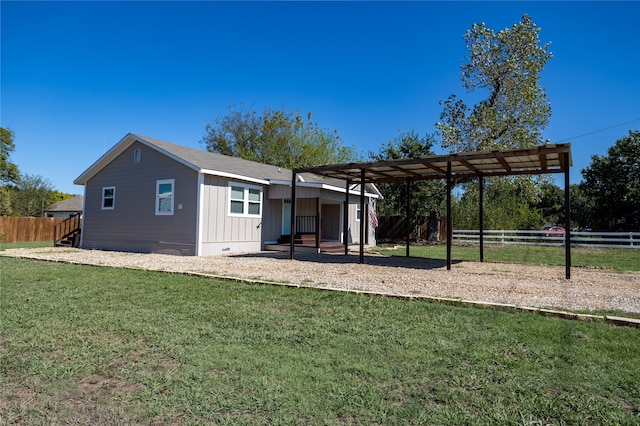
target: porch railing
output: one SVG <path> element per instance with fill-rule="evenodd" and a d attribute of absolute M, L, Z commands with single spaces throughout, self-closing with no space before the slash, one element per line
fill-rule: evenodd
<path fill-rule="evenodd" d="M 316 216 L 296 216 L 295 226 L 295 230 L 296 234 L 301 234 L 316 233 L 316 220 L 317 220 Z"/>
<path fill-rule="evenodd" d="M 54 227 L 54 246 L 63 245 L 64 241 L 67 240 L 73 241 L 76 236 L 80 234 L 81 230 L 82 221 L 80 213 L 77 213 L 58 223 Z"/>

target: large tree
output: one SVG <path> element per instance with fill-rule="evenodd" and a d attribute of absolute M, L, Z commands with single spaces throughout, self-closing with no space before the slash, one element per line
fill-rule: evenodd
<path fill-rule="evenodd" d="M 39 175 L 23 174 L 18 181 L 12 190 L 11 201 L 11 214 L 16 216 L 35 217 L 42 216 L 44 208 L 60 200 L 59 192 L 54 189 L 50 180 Z"/>
<path fill-rule="evenodd" d="M 441 138 L 442 146 L 454 152 L 494 149 L 513 149 L 534 146 L 543 142 L 541 131 L 548 123 L 551 111 L 545 91 L 539 86 L 540 75 L 548 59 L 552 57 L 548 44 L 541 44 L 539 36 L 541 30 L 533 23 L 528 15 L 523 15 L 522 21 L 496 33 L 483 24 L 473 24 L 464 37 L 469 52 L 463 61 L 461 78 L 467 91 L 482 89 L 487 91 L 488 96 L 471 109 L 454 95 L 441 102 L 443 109 L 440 119 L 436 126 Z"/>
<path fill-rule="evenodd" d="M 528 15 L 524 15 L 519 23 L 495 33 L 484 24 L 473 24 L 464 37 L 469 54 L 464 58 L 461 77 L 464 87 L 470 92 L 480 90 L 487 96 L 471 108 L 454 95 L 441 102 L 443 110 L 436 126 L 442 147 L 453 152 L 502 149 L 515 149 L 535 146 L 544 142 L 541 135 L 552 112 L 545 92 L 539 85 L 541 73 L 546 63 L 552 56 L 549 50 L 549 44 L 542 44 L 539 38 L 540 30 Z M 485 225 L 490 228 L 513 229 L 535 227 L 541 220 L 539 213 L 530 209 L 538 201 L 537 180 L 526 177 L 505 178 L 486 178 L 485 216 Z M 454 227 L 461 228 L 477 226 L 477 211 L 478 187 L 475 182 L 462 183 L 466 192 L 457 200 L 454 216 Z"/>
<path fill-rule="evenodd" d="M 15 149 L 14 136 L 14 132 L 8 128 L 0 127 L 0 185 L 13 184 L 17 182 L 19 178 L 19 171 L 17 166 L 9 160 L 10 155 Z"/>
<path fill-rule="evenodd" d="M 426 239 L 437 240 L 438 234 L 438 221 L 442 204 L 445 198 L 445 187 L 443 182 L 439 180 L 411 182 L 408 193 L 407 189 L 408 183 L 402 182 L 378 183 L 378 187 L 383 196 L 377 207 L 380 216 L 406 215 L 407 195 L 409 198 L 410 214 L 414 221 L 410 226 L 417 226 L 416 220 L 429 219 L 429 234 Z M 408 132 L 402 132 L 396 137 L 380 148 L 379 153 L 369 153 L 370 158 L 377 161 L 382 160 L 406 158 L 418 158 L 435 154 L 432 150 L 435 140 L 433 136 L 420 137 L 418 133 L 412 130 Z"/>
<path fill-rule="evenodd" d="M 534 208 L 535 203 L 539 201 L 539 195 L 529 179 L 520 176 L 497 179 L 485 179 L 484 202 L 484 229 L 523 229 L 540 228 L 543 223 L 543 218 L 539 209 Z M 464 193 L 455 198 L 453 205 L 453 224 L 455 229 L 479 229 L 479 189 L 477 185 L 466 184 Z"/>
<path fill-rule="evenodd" d="M 217 118 L 214 123 L 205 127 L 206 133 L 201 142 L 208 151 L 241 158 L 290 169 L 311 166 L 352 161 L 357 159 L 357 150 L 353 147 L 344 145 L 337 132 L 321 128 L 311 120 L 311 112 L 304 119 L 299 111 L 288 113 L 283 110 L 274 110 L 268 109 L 259 114 L 255 111 L 236 111 L 230 110 L 228 114 Z"/>
<path fill-rule="evenodd" d="M 628 135 L 618 140 L 613 146 L 608 149 L 607 155 L 601 156 L 593 156 L 591 164 L 582 171 L 583 181 L 580 185 L 587 199 L 588 220 L 591 227 L 600 230 L 625 231 L 640 231 L 640 131 L 630 131 Z"/>

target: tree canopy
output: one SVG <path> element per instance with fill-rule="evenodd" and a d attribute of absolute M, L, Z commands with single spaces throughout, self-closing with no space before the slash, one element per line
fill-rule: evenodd
<path fill-rule="evenodd" d="M 21 174 L 17 166 L 9 160 L 9 156 L 15 149 L 14 132 L 7 128 L 0 127 L 0 160 L 1 164 L 0 185 L 0 216 L 42 216 L 43 208 L 73 196 L 54 189 L 50 180 L 39 175 Z"/>
<path fill-rule="evenodd" d="M 301 117 L 300 111 L 288 113 L 281 109 L 277 110 L 268 109 L 259 114 L 255 111 L 234 111 L 230 109 L 229 113 L 216 119 L 214 123 L 205 126 L 206 134 L 201 141 L 208 151 L 241 158 L 290 169 L 353 161 L 357 160 L 357 152 L 354 146 L 345 146 L 337 132 L 320 128 L 317 123 L 311 122 L 311 113 L 308 113 L 306 118 Z"/>
<path fill-rule="evenodd" d="M 441 102 L 443 110 L 436 128 L 441 137 L 441 146 L 455 152 L 494 149 L 513 149 L 530 147 L 543 143 L 541 131 L 547 125 L 551 110 L 545 91 L 539 86 L 540 75 L 547 61 L 552 57 L 549 43 L 542 45 L 539 38 L 540 30 L 527 15 L 523 15 L 522 21 L 496 33 L 483 24 L 473 24 L 464 37 L 468 51 L 463 63 L 461 77 L 464 87 L 469 91 L 484 89 L 488 91 L 488 98 L 482 100 L 471 109 L 453 94 Z"/>
<path fill-rule="evenodd" d="M 583 181 L 580 185 L 587 199 L 588 222 L 594 229 L 602 230 L 623 231 L 640 230 L 640 131 L 629 131 L 628 135 L 620 139 L 607 151 L 607 155 L 601 156 L 594 155 L 590 165 L 582 171 Z"/>
<path fill-rule="evenodd" d="M 19 178 L 19 171 L 17 166 L 9 160 L 10 155 L 15 149 L 14 136 L 14 132 L 8 128 L 0 127 L 0 185 L 11 184 L 16 183 Z"/>
<path fill-rule="evenodd" d="M 485 23 L 473 24 L 463 37 L 468 51 L 461 67 L 461 80 L 466 91 L 486 91 L 487 96 L 471 108 L 453 94 L 440 102 L 443 107 L 436 129 L 442 147 L 453 152 L 527 148 L 543 143 L 542 131 L 547 124 L 551 113 L 550 105 L 544 90 L 539 85 L 541 73 L 546 63 L 552 56 L 549 50 L 550 44 L 542 44 L 539 37 L 541 31 L 527 14 L 520 21 L 509 28 L 496 32 L 486 27 Z M 537 186 L 546 178 L 519 177 L 485 178 L 485 200 L 486 226 L 509 229 L 537 227 L 544 218 L 537 205 L 542 200 L 553 205 L 544 207 L 553 217 L 554 201 L 543 197 L 550 188 Z M 464 191 L 454 202 L 454 226 L 458 228 L 478 227 L 477 208 L 479 190 L 476 182 L 463 182 Z"/>
<path fill-rule="evenodd" d="M 406 215 L 407 195 L 409 198 L 409 205 L 411 212 L 411 216 L 415 221 L 424 218 L 430 218 L 430 234 L 429 239 L 437 238 L 437 219 L 440 215 L 440 211 L 445 197 L 445 184 L 440 180 L 412 181 L 409 194 L 407 194 L 407 182 L 396 182 L 382 183 L 376 184 L 384 197 L 379 201 L 377 208 L 381 216 Z M 412 130 L 407 132 L 402 132 L 396 137 L 380 148 L 378 153 L 369 153 L 370 158 L 375 161 L 382 160 L 406 158 L 418 158 L 435 154 L 432 150 L 435 140 L 433 136 L 420 137 L 416 131 Z"/>

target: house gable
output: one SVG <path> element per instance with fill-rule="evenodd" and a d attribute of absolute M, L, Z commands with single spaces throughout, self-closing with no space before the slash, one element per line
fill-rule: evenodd
<path fill-rule="evenodd" d="M 136 141 L 130 144 L 116 156 L 94 173 L 85 183 L 85 205 L 82 246 L 86 248 L 96 248 L 112 250 L 152 252 L 180 254 L 195 254 L 196 249 L 198 173 L 191 168 L 168 157 L 162 153 Z M 171 214 L 157 214 L 158 182 L 174 182 L 171 188 L 171 200 L 173 207 Z M 105 189 L 109 191 L 109 205 L 106 209 L 104 205 Z M 140 150 L 140 162 L 134 162 L 135 150 Z"/>

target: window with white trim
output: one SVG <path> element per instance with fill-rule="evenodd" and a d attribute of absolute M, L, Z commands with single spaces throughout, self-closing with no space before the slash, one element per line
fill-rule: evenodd
<path fill-rule="evenodd" d="M 102 187 L 102 210 L 113 210 L 115 206 L 115 185 L 110 187 Z"/>
<path fill-rule="evenodd" d="M 135 164 L 136 163 L 140 162 L 141 156 L 141 149 L 138 148 L 134 150 L 133 160 Z"/>
<path fill-rule="evenodd" d="M 260 187 L 231 182 L 229 184 L 229 215 L 236 216 L 261 217 L 262 208 L 262 190 Z"/>
<path fill-rule="evenodd" d="M 156 191 L 155 214 L 158 215 L 174 215 L 174 197 L 175 179 L 156 180 Z"/>
<path fill-rule="evenodd" d="M 358 203 L 356 205 L 356 221 L 360 221 L 361 219 L 362 212 L 361 209 L 361 205 L 362 204 Z"/>

